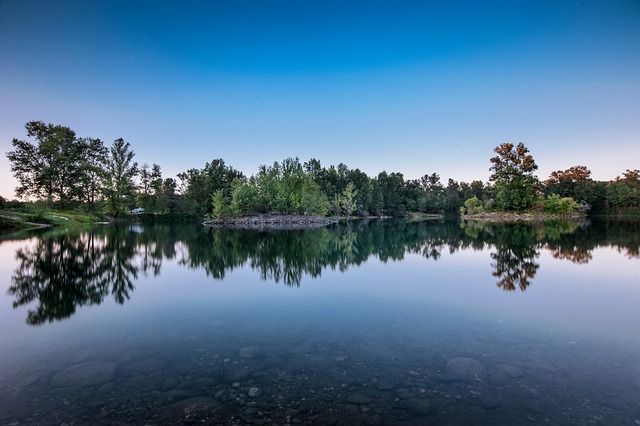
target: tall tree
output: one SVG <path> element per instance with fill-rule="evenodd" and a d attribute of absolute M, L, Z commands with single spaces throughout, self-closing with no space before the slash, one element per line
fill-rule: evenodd
<path fill-rule="evenodd" d="M 128 210 L 132 203 L 135 197 L 135 187 L 134 178 L 138 172 L 138 164 L 133 161 L 135 154 L 130 148 L 130 144 L 120 138 L 115 140 L 110 150 L 110 154 L 107 163 L 105 186 L 111 212 L 115 215 L 120 215 Z"/>
<path fill-rule="evenodd" d="M 492 165 L 489 170 L 493 172 L 489 180 L 495 183 L 496 197 L 496 206 L 501 209 L 510 210 L 521 210 L 531 207 L 534 201 L 538 184 L 537 177 L 533 174 L 538 168 L 533 158 L 523 143 L 520 143 L 516 146 L 510 143 L 503 143 L 493 149 L 498 155 L 490 159 Z"/>
<path fill-rule="evenodd" d="M 84 138 L 80 140 L 85 146 L 85 154 L 83 164 L 83 173 L 81 178 L 82 184 L 82 193 L 84 199 L 90 212 L 97 210 L 97 202 L 103 196 L 104 190 L 104 174 L 108 151 L 100 139 L 90 138 Z"/>
<path fill-rule="evenodd" d="M 30 121 L 25 126 L 29 137 L 35 139 L 36 144 L 14 138 L 12 142 L 14 150 L 7 153 L 7 157 L 11 163 L 11 169 L 19 183 L 15 194 L 20 198 L 34 197 L 47 199 L 50 205 L 57 200 L 62 207 L 66 207 L 70 201 L 78 197 L 77 189 L 80 184 L 85 145 L 78 140 L 74 131 L 67 127 L 59 125 L 45 124 L 40 121 Z"/>

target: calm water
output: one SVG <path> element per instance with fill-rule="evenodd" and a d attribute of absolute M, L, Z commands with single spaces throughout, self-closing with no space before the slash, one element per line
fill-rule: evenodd
<path fill-rule="evenodd" d="M 465 226 L 455 222 L 373 222 L 302 231 L 258 231 L 211 229 L 196 225 L 111 225 L 79 230 L 54 230 L 4 238 L 0 244 L 0 424 L 212 424 L 415 425 L 516 424 L 640 425 L 640 221 L 595 221 L 564 223 Z"/>

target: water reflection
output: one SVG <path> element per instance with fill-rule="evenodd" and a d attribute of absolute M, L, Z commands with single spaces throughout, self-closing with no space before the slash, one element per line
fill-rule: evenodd
<path fill-rule="evenodd" d="M 177 264 L 193 269 L 203 269 L 211 278 L 222 279 L 232 270 L 247 265 L 260 274 L 261 278 L 290 286 L 299 286 L 304 276 L 319 277 L 326 268 L 346 271 L 351 265 L 360 265 L 373 255 L 384 262 L 403 259 L 406 253 L 418 254 L 425 258 L 437 261 L 445 251 L 452 253 L 467 249 L 489 251 L 493 277 L 497 279 L 496 285 L 506 291 L 526 290 L 531 285 L 540 266 L 537 260 L 542 249 L 549 250 L 553 257 L 579 264 L 588 263 L 595 247 L 613 246 L 630 258 L 639 258 L 640 221 L 619 221 L 523 223 L 500 224 L 496 223 L 422 222 L 397 221 L 361 223 L 295 231 L 265 231 L 203 228 L 199 225 L 107 226 L 87 230 L 62 232 L 56 230 L 40 234 L 32 243 L 16 251 L 17 266 L 13 273 L 8 294 L 14 297 L 13 308 L 28 306 L 27 324 L 36 325 L 70 317 L 78 307 L 99 304 L 110 295 L 120 305 L 130 298 L 140 274 L 161 274 L 163 260 L 176 260 Z"/>

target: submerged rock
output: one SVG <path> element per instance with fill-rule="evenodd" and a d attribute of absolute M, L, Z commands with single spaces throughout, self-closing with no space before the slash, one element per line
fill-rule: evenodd
<path fill-rule="evenodd" d="M 248 359 L 252 359 L 260 357 L 261 353 L 261 351 L 256 347 L 252 346 L 248 346 L 239 350 L 239 356 L 242 358 Z"/>
<path fill-rule="evenodd" d="M 262 392 L 260 388 L 256 387 L 250 387 L 247 393 L 248 397 L 253 398 L 258 396 L 261 395 Z"/>
<path fill-rule="evenodd" d="M 238 368 L 228 371 L 224 376 L 224 381 L 229 382 L 240 382 L 247 379 L 250 375 L 250 372 L 248 368 Z"/>
<path fill-rule="evenodd" d="M 450 359 L 446 366 L 447 373 L 451 374 L 462 380 L 471 381 L 478 379 L 482 379 L 484 375 L 484 367 L 480 362 L 468 357 L 458 357 Z"/>
<path fill-rule="evenodd" d="M 116 366 L 114 362 L 96 361 L 94 362 L 86 362 L 77 364 L 62 371 L 53 376 L 51 383 L 52 387 L 81 387 L 99 385 L 111 381 L 114 375 Z"/>
<path fill-rule="evenodd" d="M 410 413 L 416 416 L 425 416 L 430 413 L 431 409 L 430 403 L 425 399 L 414 398 L 402 402 L 403 407 Z"/>
<path fill-rule="evenodd" d="M 496 370 L 500 372 L 504 373 L 508 375 L 512 378 L 518 378 L 522 376 L 523 374 L 521 369 L 512 365 L 508 364 L 500 364 L 496 366 Z"/>
<path fill-rule="evenodd" d="M 346 401 L 351 404 L 362 405 L 371 403 L 372 399 L 366 396 L 358 394 L 352 394 L 352 395 L 347 396 Z"/>
<path fill-rule="evenodd" d="M 163 370 L 166 366 L 166 364 L 163 360 L 155 358 L 148 358 L 133 361 L 123 365 L 118 368 L 118 372 L 120 376 L 131 376 Z"/>
<path fill-rule="evenodd" d="M 168 406 L 163 410 L 162 415 L 165 419 L 170 418 L 175 420 L 177 424 L 185 418 L 192 419 L 198 418 L 202 420 L 205 420 L 215 414 L 220 408 L 221 404 L 217 401 L 209 397 L 200 396 L 183 400 L 172 404 Z"/>
<path fill-rule="evenodd" d="M 384 379 L 380 379 L 376 384 L 377 389 L 383 391 L 393 390 L 394 386 L 390 381 Z"/>
<path fill-rule="evenodd" d="M 500 406 L 502 404 L 501 403 L 500 399 L 490 396 L 483 396 L 480 402 L 482 408 L 487 409 L 494 409 Z"/>

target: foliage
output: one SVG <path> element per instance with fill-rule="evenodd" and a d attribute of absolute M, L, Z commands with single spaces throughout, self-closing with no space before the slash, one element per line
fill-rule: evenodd
<path fill-rule="evenodd" d="M 569 197 L 561 197 L 557 194 L 552 194 L 547 196 L 544 203 L 545 207 L 545 212 L 553 214 L 568 214 L 576 212 L 580 210 L 580 206 L 573 198 Z"/>
<path fill-rule="evenodd" d="M 99 140 L 89 140 L 77 138 L 75 132 L 66 126 L 46 124 L 40 121 L 30 121 L 25 126 L 28 137 L 33 138 L 36 143 L 15 139 L 11 142 L 15 150 L 6 153 L 11 165 L 11 169 L 19 184 L 15 191 L 18 198 L 27 198 L 46 199 L 50 206 L 57 201 L 62 208 L 86 199 L 91 200 L 91 194 L 96 192 L 93 166 L 100 161 L 99 156 L 103 151 Z"/>
<path fill-rule="evenodd" d="M 533 174 L 538 167 L 524 144 L 520 143 L 516 146 L 510 143 L 504 143 L 493 149 L 498 155 L 490 159 L 492 165 L 490 169 L 493 172 L 489 180 L 495 183 L 496 200 L 496 204 L 499 209 L 512 210 L 523 210 L 531 207 L 534 201 L 538 184 L 537 177 Z"/>
<path fill-rule="evenodd" d="M 471 198 L 467 199 L 464 203 L 464 207 L 461 207 L 461 213 L 471 215 L 484 213 L 484 209 L 482 201 L 475 196 Z"/>
<path fill-rule="evenodd" d="M 135 192 L 135 187 L 134 178 L 138 173 L 138 167 L 137 163 L 133 161 L 135 154 L 130 148 L 130 144 L 120 138 L 115 140 L 110 150 L 110 154 L 107 160 L 105 176 L 105 190 L 109 203 L 110 212 L 116 216 L 120 216 L 134 206 Z"/>
<path fill-rule="evenodd" d="M 627 170 L 622 176 L 618 176 L 615 181 L 609 183 L 606 188 L 606 202 L 609 209 L 619 212 L 623 212 L 627 210 L 632 210 L 640 208 L 640 170 Z"/>
<path fill-rule="evenodd" d="M 120 216 L 133 207 L 142 207 L 147 214 L 178 213 L 201 217 L 210 212 L 213 194 L 222 189 L 230 214 L 245 215 L 260 213 L 315 214 L 356 215 L 364 217 L 371 215 L 400 217 L 410 213 L 452 214 L 470 209 L 462 202 L 475 197 L 484 209 L 553 211 L 570 208 L 567 202 L 555 201 L 570 197 L 577 202 L 581 211 L 627 214 L 640 211 L 640 170 L 628 170 L 613 181 L 594 181 L 588 167 L 580 165 L 552 172 L 547 180 L 540 184 L 534 174 L 538 167 L 524 144 L 503 143 L 493 150 L 497 155 L 491 158 L 491 183 L 475 180 L 468 183 L 448 178 L 445 185 L 437 173 L 424 174 L 420 179 L 405 179 L 401 173 L 383 171 L 371 178 L 359 169 L 351 169 L 344 163 L 325 167 L 314 157 L 303 164 L 296 158 L 287 158 L 270 166 L 261 165 L 257 173 L 249 179 L 219 158 L 208 163 L 201 169 L 193 168 L 177 175 L 177 179 L 163 177 L 160 164 L 143 164 L 139 171 L 130 145 L 119 138 L 109 150 L 97 138 L 79 137 L 69 127 L 30 120 L 25 126 L 28 140 L 12 139 L 13 150 L 6 154 L 18 183 L 16 193 L 18 198 L 30 201 L 43 200 L 48 207 L 65 210 L 72 209 L 95 213 L 106 212 Z M 0 201 L 0 205 L 19 208 L 19 201 Z"/>
<path fill-rule="evenodd" d="M 230 217 L 232 213 L 231 209 L 222 189 L 219 189 L 213 194 L 212 199 L 212 217 L 218 219 L 222 219 Z"/>
<path fill-rule="evenodd" d="M 343 191 L 340 198 L 340 206 L 344 214 L 348 219 L 356 209 L 356 198 L 358 194 L 358 190 L 356 190 L 353 183 L 349 182 Z"/>
<path fill-rule="evenodd" d="M 223 159 L 215 159 L 210 162 L 206 163 L 203 169 L 197 169 L 193 168 L 177 175 L 181 182 L 179 191 L 181 194 L 181 211 L 195 216 L 202 217 L 209 211 L 211 203 L 211 197 L 217 190 L 223 190 L 225 197 L 230 197 L 232 189 L 232 183 L 237 179 L 244 179 L 244 175 L 240 172 L 231 167 L 227 166 Z"/>

